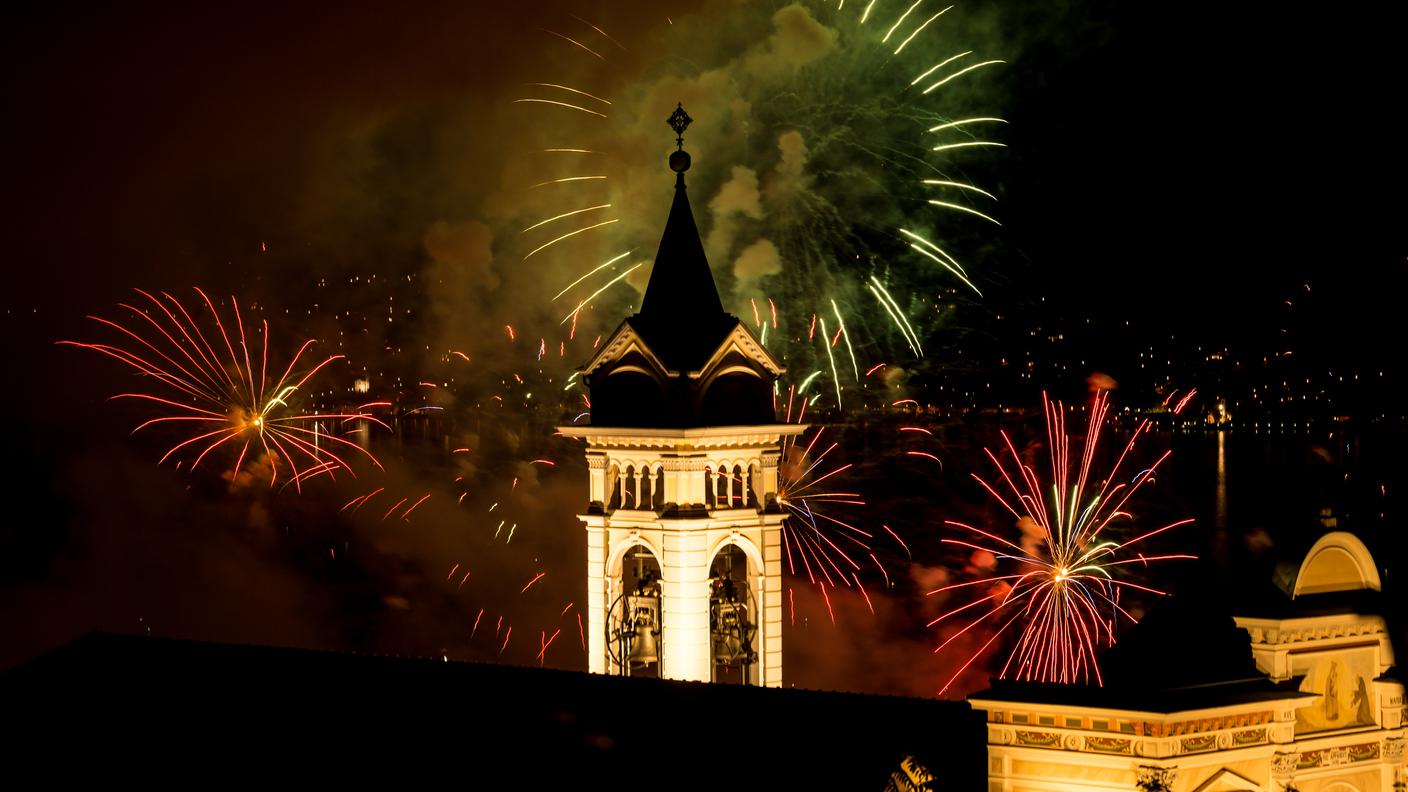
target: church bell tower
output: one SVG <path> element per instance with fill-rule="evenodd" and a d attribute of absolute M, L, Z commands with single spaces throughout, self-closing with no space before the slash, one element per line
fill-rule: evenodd
<path fill-rule="evenodd" d="M 684 175 L 691 163 L 682 138 L 691 120 L 680 105 L 668 120 L 678 139 L 668 163 L 676 174 L 673 200 L 640 311 L 624 320 L 580 371 L 591 395 L 591 425 L 560 427 L 563 435 L 585 440 L 590 482 L 589 505 L 580 518 L 586 529 L 590 668 L 591 672 L 775 686 L 782 684 L 782 511 L 776 503 L 780 440 L 806 427 L 776 422 L 774 383 L 784 370 L 741 321 L 724 311 L 687 198 Z"/>

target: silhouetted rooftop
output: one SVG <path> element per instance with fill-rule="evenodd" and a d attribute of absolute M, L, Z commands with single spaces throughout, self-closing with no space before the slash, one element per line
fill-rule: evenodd
<path fill-rule="evenodd" d="M 1161 600 L 1140 623 L 1128 630 L 1115 645 L 1098 657 L 1104 685 L 1059 685 L 1029 682 L 995 681 L 991 689 L 972 698 L 1062 704 L 1154 712 L 1172 712 L 1309 695 L 1297 693 L 1298 679 L 1277 685 L 1255 667 L 1248 633 L 1238 627 L 1230 616 L 1207 603 L 1189 599 Z"/>
<path fill-rule="evenodd" d="M 7 722 L 23 725 L 30 740 L 71 745 L 100 741 L 105 748 L 131 745 L 133 761 L 158 764 L 179 745 L 249 763 L 294 749 L 312 765 L 397 766 L 411 773 L 429 766 L 455 767 L 468 784 L 488 773 L 520 775 L 526 788 L 636 787 L 648 789 L 800 788 L 880 789 L 905 756 L 913 755 L 943 779 L 937 790 L 976 790 L 984 778 L 983 718 L 962 702 L 618 677 L 556 670 L 93 633 L 0 676 L 0 699 L 7 701 Z M 428 747 L 449 742 L 454 748 L 443 753 Z M 25 743 L 9 743 L 12 755 Z"/>

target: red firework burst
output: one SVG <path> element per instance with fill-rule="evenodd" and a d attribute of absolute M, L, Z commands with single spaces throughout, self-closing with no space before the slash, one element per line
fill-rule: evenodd
<path fill-rule="evenodd" d="M 368 424 L 386 425 L 361 409 L 348 413 L 291 413 L 290 402 L 319 371 L 344 356 L 333 355 L 296 374 L 301 359 L 315 341 L 306 339 L 276 380 L 269 380 L 269 334 L 267 320 L 257 328 L 257 367 L 236 298 L 230 297 L 230 308 L 235 321 L 231 333 L 213 301 L 200 288 L 195 289 L 207 312 L 204 326 L 174 297 L 163 291 L 160 298 L 141 290 L 136 290 L 150 305 L 119 304 L 130 315 L 128 325 L 95 316 L 88 317 L 121 337 L 117 343 L 57 342 L 96 351 L 120 361 L 155 384 L 149 391 L 116 394 L 113 398 L 135 399 L 169 412 L 138 424 L 133 433 L 152 427 L 189 427 L 191 431 L 162 455 L 159 464 L 171 459 L 190 460 L 189 469 L 197 468 L 213 451 L 239 448 L 228 474 L 232 482 L 247 462 L 251 449 L 261 452 L 270 469 L 270 487 L 278 480 L 280 466 L 286 464 L 290 483 L 300 490 L 302 481 L 320 475 L 335 476 L 339 470 L 356 475 L 347 460 L 353 452 L 381 466 L 369 451 L 344 436 L 366 431 Z"/>
<path fill-rule="evenodd" d="M 933 650 L 937 653 L 984 622 L 998 625 L 986 642 L 956 671 L 941 690 L 941 694 L 976 660 L 1012 628 L 1018 635 L 999 676 L 1059 683 L 1103 683 L 1096 659 L 1097 648 L 1114 643 L 1118 617 L 1135 620 L 1118 602 L 1121 589 L 1132 589 L 1160 596 L 1165 592 L 1115 576 L 1134 564 L 1195 557 L 1184 554 L 1146 556 L 1130 549 L 1148 538 L 1193 521 L 1187 518 L 1135 535 L 1120 542 L 1111 537 L 1120 530 L 1114 523 L 1134 520 L 1125 507 L 1133 496 L 1150 481 L 1171 452 L 1165 452 L 1151 465 L 1122 482 L 1120 469 L 1151 422 L 1141 421 L 1106 476 L 1092 478 L 1092 468 L 1108 408 L 1108 395 L 1101 390 L 1092 400 L 1087 434 L 1078 462 L 1072 459 L 1062 404 L 1043 397 L 1050 457 L 1050 482 L 1045 482 L 1022 459 L 1006 433 L 1002 431 L 1005 455 L 984 451 L 997 471 L 996 485 L 975 474 L 974 479 L 1016 519 L 1016 542 L 994 532 L 953 521 L 945 522 L 974 538 L 941 540 L 1014 565 L 1011 569 L 971 581 L 944 586 L 927 594 L 963 589 L 986 594 L 945 612 L 929 623 L 930 628 L 962 612 L 983 611 Z"/>

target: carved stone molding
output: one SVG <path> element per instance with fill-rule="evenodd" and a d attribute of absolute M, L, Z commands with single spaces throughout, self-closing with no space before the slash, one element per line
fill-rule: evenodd
<path fill-rule="evenodd" d="M 1403 737 L 1393 737 L 1385 740 L 1382 747 L 1382 755 L 1389 763 L 1397 763 L 1403 760 L 1405 753 L 1405 745 L 1408 741 Z"/>
<path fill-rule="evenodd" d="M 1140 765 L 1137 769 L 1136 787 L 1142 792 L 1168 792 L 1172 789 L 1176 774 L 1176 768 L 1145 765 Z"/>
<path fill-rule="evenodd" d="M 1128 755 L 1133 753 L 1133 741 L 1128 739 L 1097 736 L 1086 736 L 1084 744 L 1085 751 Z"/>
<path fill-rule="evenodd" d="M 1372 742 L 1324 749 L 1301 753 L 1297 765 L 1299 769 L 1318 767 L 1331 767 L 1378 759 L 1380 755 L 1380 743 Z"/>
<path fill-rule="evenodd" d="M 1179 745 L 1180 753 L 1188 754 L 1204 752 L 1214 750 L 1218 745 L 1218 738 L 1214 735 L 1208 734 L 1182 738 Z"/>
<path fill-rule="evenodd" d="M 1369 619 L 1360 621 L 1300 628 L 1273 628 L 1261 626 L 1246 627 L 1253 644 L 1280 645 L 1330 639 L 1377 635 L 1385 633 L 1385 626 L 1378 619 Z"/>
<path fill-rule="evenodd" d="M 1057 733 L 1035 731 L 1017 730 L 1015 734 L 1015 741 L 1017 745 L 1042 748 L 1060 748 L 1060 737 Z"/>
<path fill-rule="evenodd" d="M 1280 780 L 1291 778 L 1299 765 L 1301 757 L 1300 752 L 1277 752 L 1272 756 L 1271 768 L 1273 778 Z"/>
<path fill-rule="evenodd" d="M 1348 749 L 1343 747 L 1327 749 L 1320 752 L 1322 766 L 1334 766 L 1347 764 L 1351 761 Z"/>
<path fill-rule="evenodd" d="M 1239 747 L 1248 745 L 1261 744 L 1267 741 L 1268 730 L 1264 728 L 1239 731 L 1231 735 L 1230 741 Z"/>

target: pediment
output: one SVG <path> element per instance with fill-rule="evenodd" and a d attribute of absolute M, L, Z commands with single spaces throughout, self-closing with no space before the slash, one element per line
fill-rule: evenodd
<path fill-rule="evenodd" d="M 581 368 L 582 375 L 589 375 L 601 368 L 637 352 L 653 368 L 662 375 L 669 373 L 668 369 L 629 321 L 623 321 L 586 365 Z"/>
<path fill-rule="evenodd" d="M 1227 768 L 1222 768 L 1212 776 L 1194 789 L 1193 792 L 1263 792 L 1264 788 L 1247 778 Z"/>
<path fill-rule="evenodd" d="M 726 362 L 729 356 L 736 353 L 756 364 L 774 377 L 778 377 L 786 371 L 743 323 L 739 322 L 723 340 L 696 375 L 703 376 L 713 371 Z"/>

